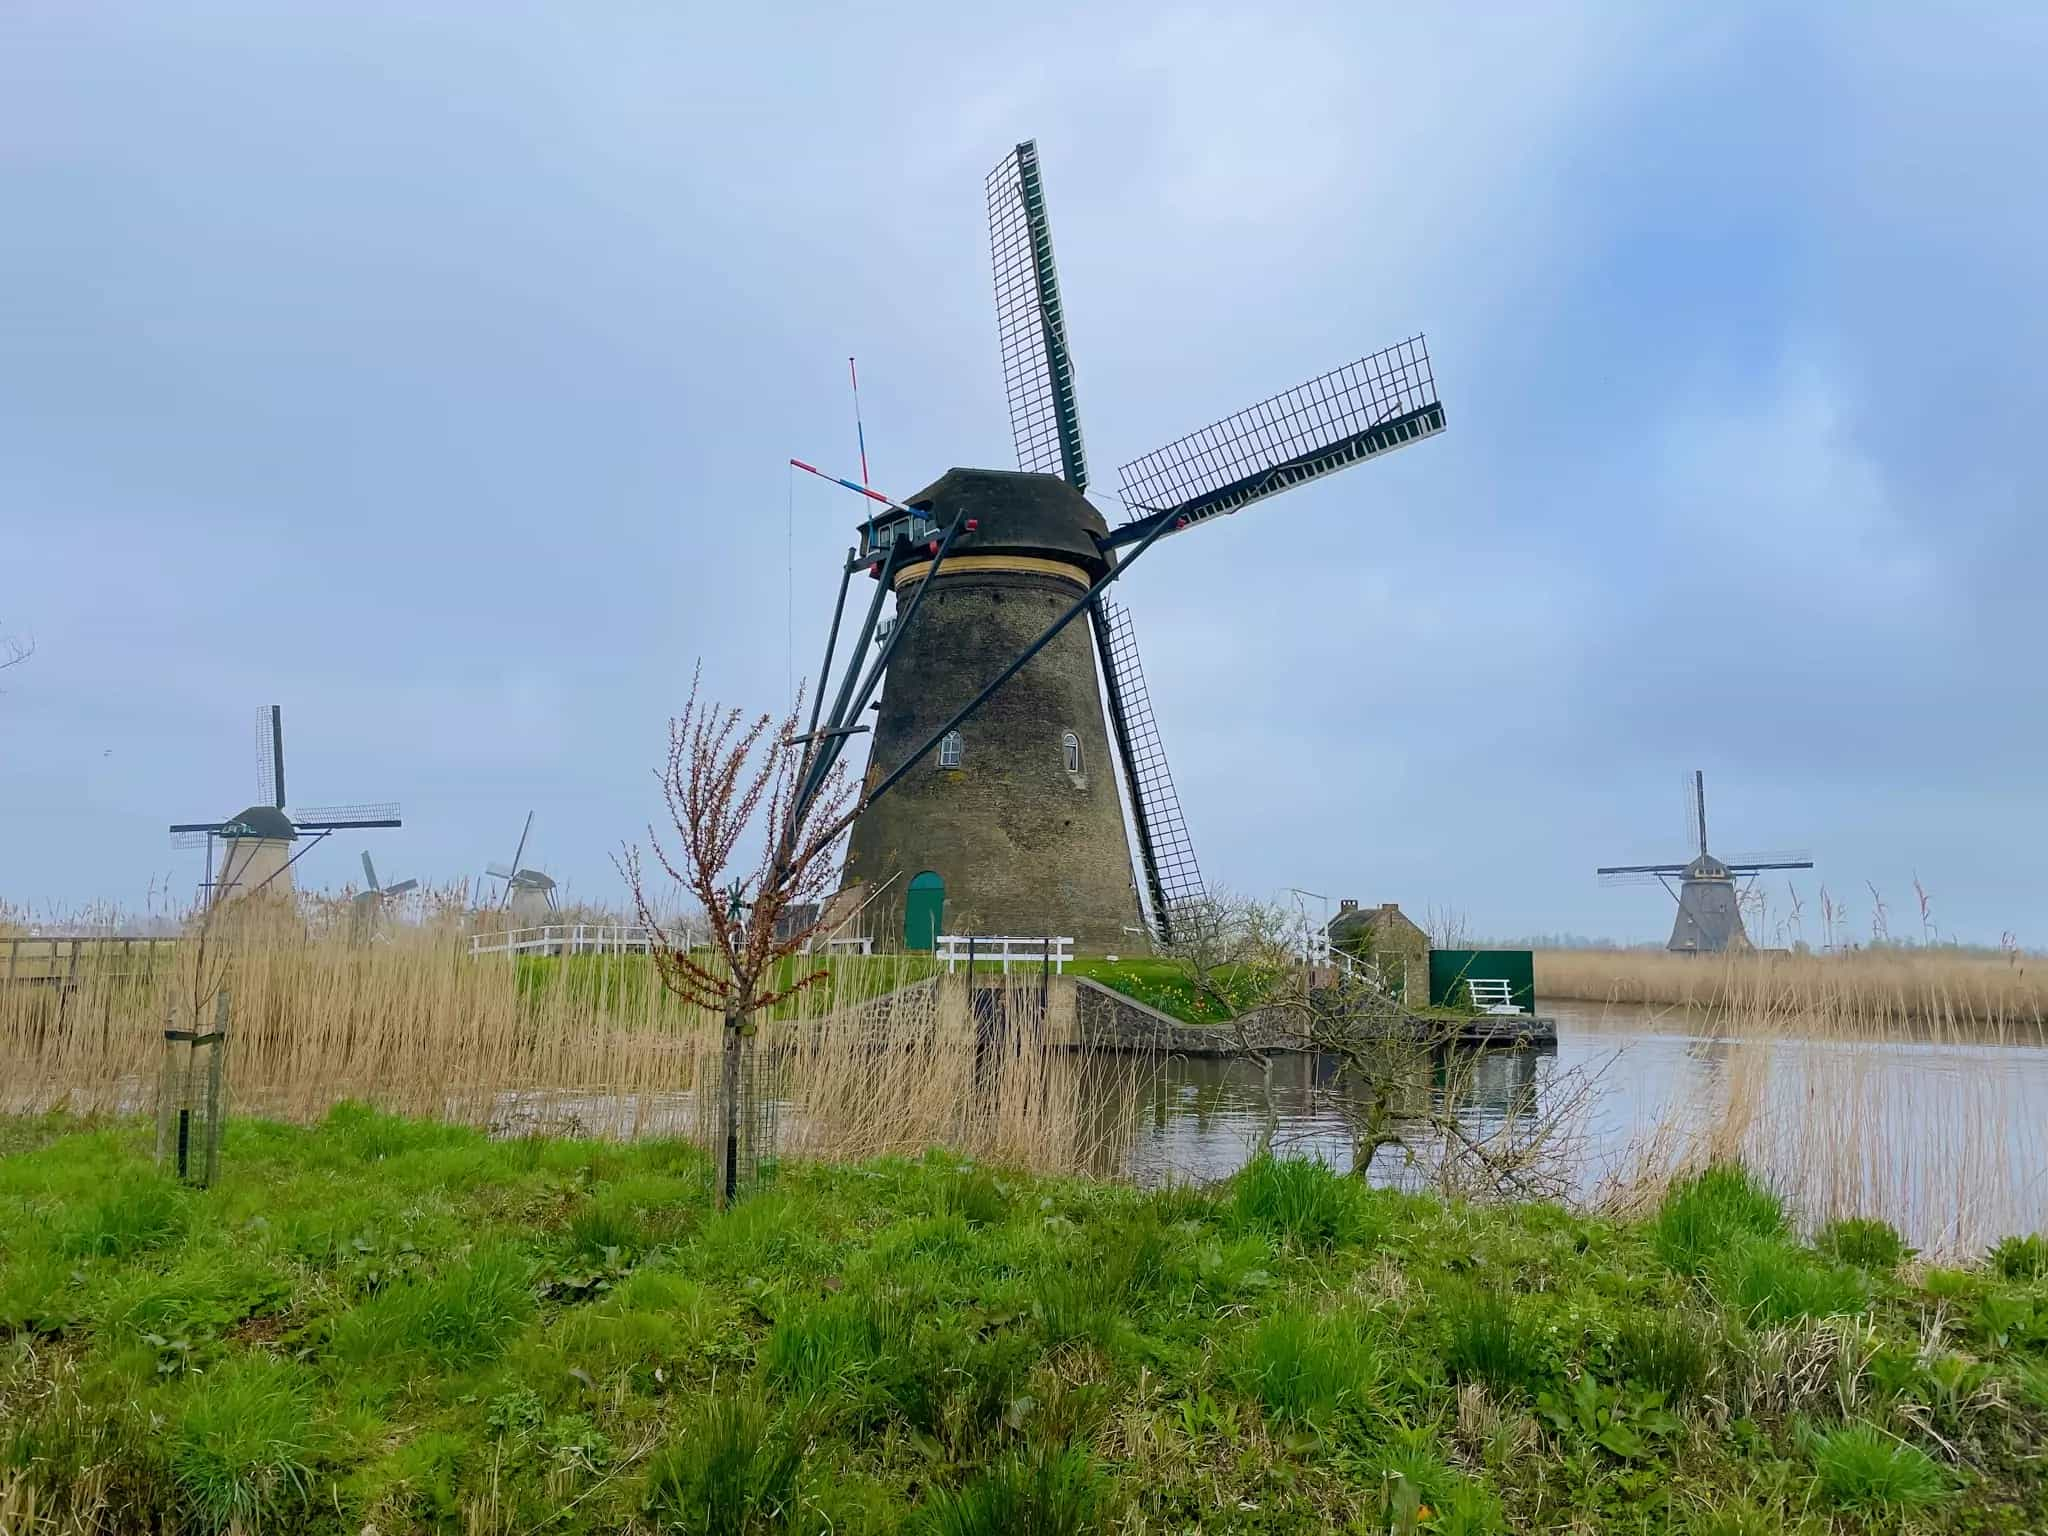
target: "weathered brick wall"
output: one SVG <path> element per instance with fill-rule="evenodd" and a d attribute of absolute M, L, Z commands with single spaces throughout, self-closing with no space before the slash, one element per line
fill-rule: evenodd
<path fill-rule="evenodd" d="M 906 888 L 913 875 L 931 869 L 945 881 L 945 930 L 1031 936 L 1072 936 L 1086 952 L 1138 952 L 1144 949 L 1133 871 L 1099 691 L 1090 626 L 1084 617 L 1076 620 L 965 722 L 961 766 L 942 769 L 936 749 L 856 823 L 850 842 L 844 876 L 874 886 L 898 876 L 874 914 L 876 930 L 892 943 L 901 939 Z M 892 658 L 874 728 L 869 773 L 891 771 L 1075 600 L 1081 588 L 1053 576 L 1010 571 L 941 575 Z M 1081 741 L 1082 773 L 1066 772 L 1061 737 L 1070 729 Z"/>

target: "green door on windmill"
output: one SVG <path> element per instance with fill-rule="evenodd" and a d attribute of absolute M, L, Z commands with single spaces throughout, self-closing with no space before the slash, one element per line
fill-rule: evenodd
<path fill-rule="evenodd" d="M 914 877 L 909 886 L 905 910 L 904 945 L 907 950 L 932 950 L 941 929 L 945 897 L 944 883 L 941 876 L 931 871 L 924 871 Z"/>

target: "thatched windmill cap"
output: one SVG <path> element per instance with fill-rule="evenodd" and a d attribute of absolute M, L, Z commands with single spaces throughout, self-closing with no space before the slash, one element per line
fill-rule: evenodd
<path fill-rule="evenodd" d="M 929 515 L 943 527 L 961 512 L 978 526 L 955 541 L 954 549 L 958 554 L 1035 556 L 1062 559 L 1098 577 L 1110 568 L 1097 540 L 1107 537 L 1107 522 L 1085 497 L 1057 475 L 955 467 L 907 500 L 905 504 Z"/>

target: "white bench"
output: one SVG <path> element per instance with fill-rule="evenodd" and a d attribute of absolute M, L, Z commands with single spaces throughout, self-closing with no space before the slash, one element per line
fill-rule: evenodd
<path fill-rule="evenodd" d="M 1472 1005 L 1482 1012 L 1492 1015 L 1519 1015 L 1526 1011 L 1513 1003 L 1510 983 L 1505 979 L 1467 978 L 1466 983 Z"/>

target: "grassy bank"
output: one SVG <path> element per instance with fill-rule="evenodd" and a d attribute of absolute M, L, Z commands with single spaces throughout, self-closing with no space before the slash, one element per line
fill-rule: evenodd
<path fill-rule="evenodd" d="M 1221 1026 L 1259 1004 L 1266 988 L 1264 980 L 1251 974 L 1215 976 L 1211 981 L 1223 995 L 1215 998 L 1197 989 L 1185 968 L 1169 958 L 1121 957 L 1113 961 L 1103 957 L 1078 957 L 1066 966 L 1066 973 L 1090 978 L 1186 1024 Z"/>
<path fill-rule="evenodd" d="M 2048 1257 L 2036 1240 L 1968 1270 L 1917 1270 L 1875 1226 L 1832 1230 L 1819 1250 L 1789 1240 L 1772 1197 L 1725 1171 L 1674 1192 L 1648 1220 L 1626 1224 L 1537 1207 L 1480 1210 L 1369 1190 L 1309 1164 L 1259 1164 L 1216 1193 L 1162 1192 L 998 1173 L 940 1157 L 797 1168 L 725 1216 L 708 1212 L 704 1161 L 683 1143 L 509 1142 L 342 1106 L 313 1129 L 236 1122 L 219 1189 L 194 1193 L 153 1172 L 137 1125 L 0 1124 L 0 1528 L 366 1531 L 1265 1531 L 2020 1531 L 2048 1522 L 2040 1452 L 2048 1414 Z"/>

